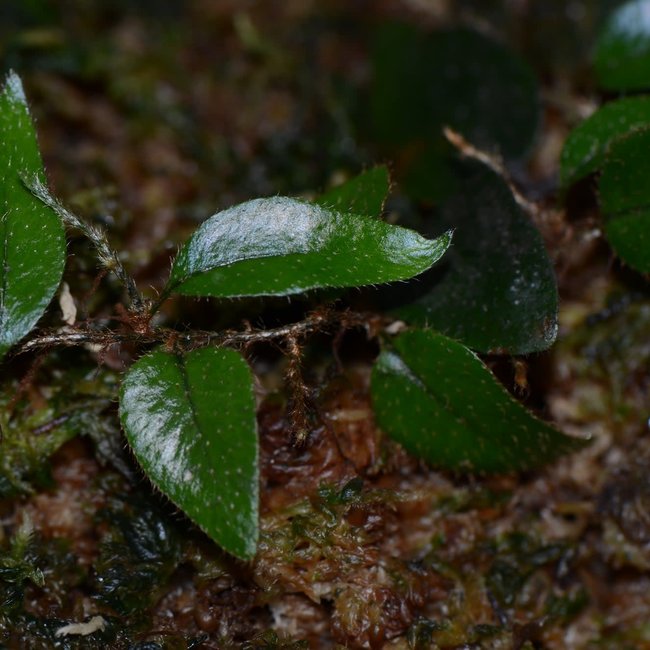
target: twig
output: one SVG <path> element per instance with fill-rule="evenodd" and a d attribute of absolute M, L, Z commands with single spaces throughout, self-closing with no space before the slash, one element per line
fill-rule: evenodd
<path fill-rule="evenodd" d="M 304 320 L 270 329 L 247 329 L 243 331 L 229 330 L 218 332 L 195 330 L 183 333 L 167 328 L 154 329 L 146 332 L 122 332 L 109 329 L 76 329 L 66 328 L 47 332 L 28 341 L 21 347 L 21 353 L 52 347 L 74 347 L 89 344 L 103 347 L 117 343 L 134 342 L 145 344 L 161 343 L 173 347 L 188 349 L 210 345 L 232 347 L 281 339 L 300 338 L 317 331 L 325 331 L 331 324 L 340 323 L 346 327 L 353 327 L 365 324 L 368 320 L 368 314 L 350 312 L 317 311 L 310 314 Z"/>
<path fill-rule="evenodd" d="M 136 286 L 134 279 L 127 272 L 117 254 L 109 245 L 105 231 L 94 225 L 87 223 L 66 208 L 55 198 L 51 194 L 42 181 L 37 177 L 23 179 L 29 190 L 40 200 L 57 214 L 65 224 L 81 231 L 90 241 L 94 246 L 97 252 L 99 262 L 106 270 L 115 274 L 126 290 L 131 304 L 137 313 L 143 313 L 145 306 L 145 302 Z"/>
<path fill-rule="evenodd" d="M 466 140 L 461 134 L 446 125 L 443 129 L 443 133 L 445 137 L 463 156 L 474 159 L 484 164 L 497 174 L 505 181 L 512 193 L 515 200 L 519 206 L 536 219 L 540 216 L 541 211 L 538 205 L 526 198 L 515 185 L 511 178 L 500 157 L 481 150 Z"/>
<path fill-rule="evenodd" d="M 304 380 L 301 367 L 302 355 L 300 344 L 296 336 L 290 335 L 286 340 L 288 361 L 285 376 L 286 383 L 288 387 L 290 396 L 289 409 L 291 434 L 294 446 L 302 446 L 308 438 L 310 429 L 308 416 L 309 408 L 309 390 Z"/>

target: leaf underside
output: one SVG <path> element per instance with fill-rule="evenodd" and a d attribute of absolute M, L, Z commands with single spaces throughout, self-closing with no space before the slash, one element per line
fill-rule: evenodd
<path fill-rule="evenodd" d="M 149 479 L 225 550 L 241 559 L 250 559 L 255 553 L 258 535 L 258 446 L 251 372 L 242 357 L 233 350 L 207 348 L 193 351 L 185 355 L 170 353 L 159 348 L 138 360 L 125 375 L 120 394 L 120 417 L 130 446 Z"/>
<path fill-rule="evenodd" d="M 215 215 L 202 224 L 182 249 L 173 264 L 170 279 L 163 295 L 174 292 L 186 295 L 228 297 L 288 295 L 318 288 L 339 288 L 383 283 L 410 278 L 426 270 L 440 258 L 449 246 L 451 235 L 447 233 L 434 240 L 428 240 L 411 230 L 391 225 L 372 217 L 338 212 L 310 203 L 282 197 L 249 201 Z"/>
<path fill-rule="evenodd" d="M 460 344 L 438 333 L 424 330 L 414 330 L 403 333 L 395 341 L 395 352 L 383 351 L 373 369 L 372 390 L 374 408 L 379 426 L 410 452 L 437 467 L 468 472 L 493 473 L 532 469 L 585 445 L 585 441 L 569 437 L 536 418 L 506 392 L 475 354 Z"/>
<path fill-rule="evenodd" d="M 31 330 L 50 302 L 60 282 L 65 262 L 65 240 L 63 227 L 57 216 L 30 193 L 23 183 L 22 177 L 37 177 L 44 182 L 44 174 L 34 128 L 19 77 L 11 72 L 0 95 L 0 357 Z"/>

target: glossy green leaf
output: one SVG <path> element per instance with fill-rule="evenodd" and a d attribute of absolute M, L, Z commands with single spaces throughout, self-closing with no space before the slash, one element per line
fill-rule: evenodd
<path fill-rule="evenodd" d="M 565 187 L 598 170 L 602 166 L 607 149 L 613 140 L 631 131 L 650 125 L 650 97 L 640 96 L 622 99 L 606 104 L 578 126 L 570 133 L 563 148 L 560 163 L 560 183 Z"/>
<path fill-rule="evenodd" d="M 225 550 L 240 558 L 251 558 L 255 553 L 258 535 L 258 446 L 252 376 L 246 363 L 236 351 L 223 349 L 205 348 L 181 355 L 157 349 L 138 360 L 125 375 L 120 394 L 120 416 L 130 446 L 149 479 Z"/>
<path fill-rule="evenodd" d="M 390 176 L 386 166 L 378 166 L 372 169 L 368 170 L 340 185 L 329 190 L 317 198 L 314 202 L 326 208 L 340 212 L 364 215 L 376 217 L 381 215 L 385 201 L 390 191 Z"/>
<path fill-rule="evenodd" d="M 276 197 L 249 201 L 215 215 L 202 224 L 182 249 L 173 264 L 171 276 L 163 296 L 173 292 L 189 295 L 227 297 L 293 294 L 317 288 L 358 286 L 383 283 L 410 278 L 428 269 L 443 255 L 451 240 L 451 234 L 447 233 L 434 240 L 428 240 L 411 230 L 391 225 L 372 217 L 343 213 L 294 199 Z"/>
<path fill-rule="evenodd" d="M 8 77 L 0 97 L 0 358 L 13 345 L 29 332 L 44 312 L 59 285 L 65 261 L 65 240 L 63 227 L 57 216 L 30 193 L 23 183 L 22 176 L 35 177 L 44 181 L 44 174 L 34 128 L 19 77 L 12 73 Z"/>
<path fill-rule="evenodd" d="M 650 187 L 647 182 L 650 175 L 650 128 L 630 133 L 612 144 L 606 157 L 599 183 L 601 208 L 605 218 L 605 234 L 616 253 L 628 264 L 641 272 L 650 273 Z"/>
<path fill-rule="evenodd" d="M 539 101 L 534 75 L 525 62 L 507 49 L 477 32 L 461 29 L 428 33 L 407 24 L 386 24 L 378 32 L 372 53 L 374 68 L 370 113 L 370 121 L 375 137 L 386 144 L 401 145 L 414 141 L 441 139 L 441 128 L 446 125 L 459 131 L 476 145 L 489 148 L 498 147 L 506 157 L 519 157 L 527 151 L 536 133 L 539 117 Z"/>
<path fill-rule="evenodd" d="M 459 343 L 433 331 L 413 330 L 403 333 L 394 341 L 395 351 L 384 351 L 377 360 L 372 377 L 372 393 L 375 413 L 380 427 L 410 452 L 435 466 L 457 470 L 479 472 L 503 472 L 532 469 L 552 460 L 562 454 L 582 447 L 586 442 L 568 437 L 532 415 L 503 388 L 476 355 Z"/>
<path fill-rule="evenodd" d="M 597 40 L 594 63 L 598 81 L 602 88 L 615 91 L 636 90 L 650 88 L 650 0 L 633 0 L 622 5 L 611 14 Z"/>
<path fill-rule="evenodd" d="M 394 311 L 401 318 L 415 325 L 431 326 L 479 351 L 506 351 L 512 354 L 523 354 L 548 348 L 554 342 L 557 331 L 558 294 L 553 269 L 540 234 L 515 201 L 508 186 L 496 173 L 479 163 L 471 162 L 465 165 L 466 172 L 457 193 L 445 204 L 436 220 L 436 227 L 441 230 L 455 226 L 454 242 L 442 264 L 407 290 L 400 289 L 402 305 Z"/>

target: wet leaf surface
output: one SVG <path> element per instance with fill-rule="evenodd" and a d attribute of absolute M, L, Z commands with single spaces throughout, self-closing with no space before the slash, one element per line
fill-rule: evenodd
<path fill-rule="evenodd" d="M 650 143 L 650 129 L 644 129 L 630 134 L 614 142 L 608 152 L 599 182 L 601 208 L 605 218 L 605 234 L 617 255 L 625 262 L 637 270 L 645 273 L 650 272 L 650 191 L 647 181 L 650 170 L 650 161 L 648 154 Z"/>
<path fill-rule="evenodd" d="M 125 375 L 120 398 L 120 416 L 130 445 L 150 480 L 224 549 L 240 558 L 249 558 L 255 553 L 258 530 L 258 448 L 251 372 L 241 356 L 232 350 L 199 349 L 183 356 L 158 349 L 141 358 Z"/>
<path fill-rule="evenodd" d="M 453 244 L 439 267 L 434 272 L 411 284 L 410 290 L 400 290 L 402 305 L 395 311 L 398 316 L 413 324 L 433 327 L 479 351 L 507 350 L 510 354 L 523 354 L 548 348 L 556 340 L 558 297 L 553 269 L 539 232 L 515 201 L 506 183 L 491 170 L 479 163 L 466 163 L 466 173 L 457 193 L 443 207 L 435 225 L 439 230 L 455 227 Z"/>
<path fill-rule="evenodd" d="M 288 295 L 316 288 L 358 286 L 383 283 L 410 278 L 428 269 L 445 253 L 451 239 L 449 232 L 434 240 L 428 240 L 411 230 L 387 224 L 373 217 L 343 213 L 293 199 L 278 197 L 249 201 L 213 216 L 200 226 L 180 252 L 173 265 L 170 279 L 163 295 L 173 292 L 189 295 L 222 297 Z"/>
<path fill-rule="evenodd" d="M 35 176 L 44 181 L 44 174 L 33 125 L 19 77 L 12 73 L 7 78 L 0 99 L 0 358 L 13 345 L 28 333 L 43 314 L 59 285 L 65 261 L 65 243 L 63 227 L 56 215 L 31 194 L 24 184 L 22 178 Z"/>
<path fill-rule="evenodd" d="M 650 125 L 650 96 L 627 97 L 606 104 L 574 129 L 570 133 L 563 148 L 560 163 L 560 181 L 562 186 L 566 187 L 601 168 L 608 148 L 615 139 L 631 131 Z"/>
<path fill-rule="evenodd" d="M 373 368 L 372 391 L 375 412 L 380 427 L 409 451 L 435 466 L 449 469 L 478 472 L 507 472 L 531 469 L 540 466 L 569 451 L 581 448 L 585 442 L 567 436 L 535 417 L 505 391 L 476 355 L 460 344 L 438 333 L 424 330 L 412 330 L 402 334 L 394 342 L 395 351 L 383 351 Z"/>

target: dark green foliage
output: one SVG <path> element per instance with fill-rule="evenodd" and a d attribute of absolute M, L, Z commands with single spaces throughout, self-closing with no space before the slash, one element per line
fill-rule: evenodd
<path fill-rule="evenodd" d="M 21 529 L 17 530 L 10 542 L 9 549 L 4 549 L 0 557 L 0 611 L 3 618 L 22 605 L 25 583 L 30 582 L 38 587 L 43 587 L 45 580 L 43 572 L 38 565 L 40 559 L 37 554 L 30 522 L 26 522 Z"/>
<path fill-rule="evenodd" d="M 539 111 L 536 84 L 533 73 L 524 62 L 502 46 L 476 32 L 464 29 L 426 33 L 410 25 L 393 23 L 382 26 L 377 34 L 374 49 L 374 71 L 371 116 L 374 133 L 380 141 L 400 145 L 412 141 L 436 141 L 441 135 L 441 128 L 446 125 L 460 132 L 477 146 L 498 149 L 507 157 L 518 157 L 525 153 L 536 133 Z"/>
<path fill-rule="evenodd" d="M 3 434 L 0 443 L 0 499 L 33 492 L 35 486 L 44 486 L 50 483 L 49 471 L 47 463 L 48 458 L 65 442 L 79 433 L 75 420 L 80 414 L 70 411 L 64 419 L 51 406 L 30 413 L 28 409 L 22 410 L 12 418 L 12 413 L 7 409 L 9 398 L 0 395 L 0 426 Z"/>
<path fill-rule="evenodd" d="M 567 187 L 584 177 L 602 168 L 608 148 L 615 139 L 631 131 L 650 125 L 650 97 L 644 96 L 622 98 L 605 105 L 571 131 L 563 147 L 560 165 L 560 181 L 563 187 Z"/>
<path fill-rule="evenodd" d="M 427 240 L 411 230 L 390 225 L 371 217 L 335 211 L 290 198 L 277 197 L 250 201 L 213 216 L 201 225 L 182 249 L 173 264 L 170 279 L 162 296 L 177 292 L 186 295 L 223 297 L 288 295 L 316 288 L 358 286 L 383 283 L 410 278 L 430 268 L 445 252 L 452 238 L 449 232 L 435 240 Z"/>
<path fill-rule="evenodd" d="M 257 542 L 258 496 L 258 449 L 252 377 L 248 366 L 236 351 L 205 348 L 185 355 L 173 354 L 158 349 L 142 358 L 131 367 L 124 378 L 120 400 L 121 419 L 131 447 L 152 482 L 225 549 L 241 558 L 249 558 L 254 554 Z"/>
<path fill-rule="evenodd" d="M 556 563 L 567 553 L 568 549 L 566 545 L 561 543 L 551 544 L 541 544 L 528 535 L 521 533 L 514 533 L 496 542 L 493 552 L 498 555 L 491 565 L 485 577 L 486 585 L 490 592 L 502 607 L 508 608 L 514 606 L 517 598 L 523 587 L 535 571 L 543 567 Z"/>
<path fill-rule="evenodd" d="M 507 158 L 521 157 L 526 153 L 536 133 L 539 115 L 536 83 L 531 69 L 513 53 L 475 31 L 463 29 L 427 33 L 407 24 L 386 24 L 380 28 L 376 36 L 373 51 L 374 72 L 370 105 L 370 116 L 373 138 L 390 148 L 410 146 L 412 153 L 404 183 L 409 194 L 413 197 L 436 201 L 451 194 L 454 188 L 453 177 L 449 169 L 450 147 L 443 141 L 442 128 L 448 126 L 459 132 L 475 145 L 500 152 Z"/>
<path fill-rule="evenodd" d="M 65 261 L 65 244 L 62 224 L 54 213 L 33 196 L 24 185 L 23 177 L 44 180 L 42 164 L 34 130 L 20 79 L 13 73 L 7 78 L 0 99 L 0 358 L 13 345 L 27 334 L 42 315 L 59 285 Z"/>
<path fill-rule="evenodd" d="M 164 512 L 149 499 L 131 495 L 125 500 L 115 499 L 108 509 L 101 513 L 101 518 L 111 524 L 110 534 L 102 541 L 101 552 L 95 567 L 95 580 L 98 599 L 117 613 L 129 617 L 134 623 L 146 615 L 166 587 L 168 581 L 181 559 L 183 549 L 178 531 Z"/>
<path fill-rule="evenodd" d="M 439 467 L 474 472 L 499 472 L 530 469 L 584 445 L 584 441 L 568 437 L 536 418 L 510 396 L 475 355 L 462 345 L 442 335 L 423 330 L 402 333 L 394 342 L 395 351 L 382 351 L 373 371 L 372 390 L 374 407 L 379 425 L 410 452 Z"/>
<path fill-rule="evenodd" d="M 600 201 L 605 220 L 605 233 L 615 252 L 628 264 L 637 270 L 646 273 L 650 272 L 650 189 L 647 183 L 647 179 L 650 172 L 650 159 L 648 155 L 650 144 L 650 129 L 643 129 L 629 134 L 617 140 L 610 146 L 599 182 Z"/>
<path fill-rule="evenodd" d="M 412 286 L 412 292 L 400 290 L 400 300 L 404 302 L 415 293 L 416 299 L 396 309 L 395 314 L 410 323 L 422 326 L 431 326 L 481 352 L 495 351 L 522 354 L 546 349 L 554 342 L 557 332 L 558 297 L 553 268 L 539 233 L 528 216 L 515 201 L 505 181 L 485 166 L 476 162 L 465 163 L 458 193 L 446 203 L 435 220 L 436 232 L 454 227 L 454 243 L 438 269 Z"/>
<path fill-rule="evenodd" d="M 599 84 L 607 90 L 622 91 L 638 90 L 650 88 L 650 2 L 646 0 L 630 0 L 614 11 L 609 17 L 597 41 L 594 60 L 596 74 Z"/>

